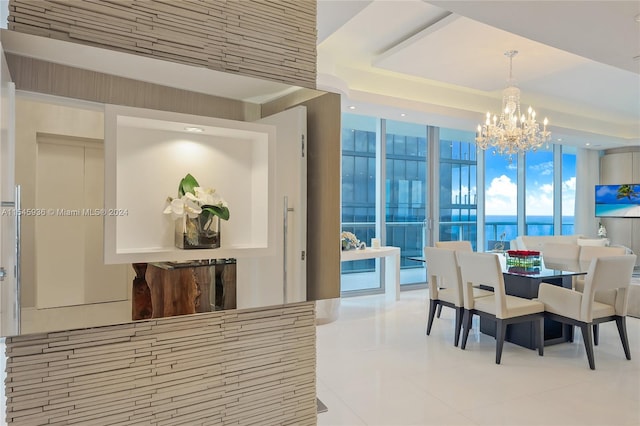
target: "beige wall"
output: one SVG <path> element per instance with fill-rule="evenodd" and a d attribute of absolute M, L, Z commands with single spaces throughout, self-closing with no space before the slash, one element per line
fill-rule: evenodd
<path fill-rule="evenodd" d="M 627 149 L 609 150 L 601 157 L 600 166 L 600 184 L 623 184 L 640 183 L 640 147 L 633 149 Z M 623 245 L 630 248 L 635 253 L 640 253 L 640 219 L 634 218 L 601 218 L 600 220 L 607 229 L 607 236 L 613 244 Z M 637 262 L 640 266 L 640 257 Z"/>
<path fill-rule="evenodd" d="M 104 124 L 102 112 L 80 109 L 25 99 L 18 96 L 16 102 L 16 184 L 22 185 L 22 208 L 27 209 L 36 207 L 36 175 L 37 133 L 85 138 L 103 139 Z M 35 305 L 35 227 L 35 217 L 26 216 L 22 218 L 22 307 L 35 307 Z"/>

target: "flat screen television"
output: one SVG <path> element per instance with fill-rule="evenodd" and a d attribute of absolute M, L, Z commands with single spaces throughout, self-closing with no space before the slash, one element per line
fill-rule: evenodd
<path fill-rule="evenodd" d="M 640 218 L 640 184 L 623 184 L 621 185 L 596 185 L 595 190 L 595 213 L 596 217 L 612 217 L 635 218 Z"/>

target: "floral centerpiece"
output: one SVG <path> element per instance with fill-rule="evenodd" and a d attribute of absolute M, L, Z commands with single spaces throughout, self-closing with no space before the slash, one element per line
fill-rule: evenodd
<path fill-rule="evenodd" d="M 507 250 L 507 255 L 506 264 L 509 266 L 528 267 L 541 266 L 540 251 L 524 250 Z"/>
<path fill-rule="evenodd" d="M 343 250 L 364 249 L 366 245 L 362 242 L 351 232 L 344 231 L 340 233 L 342 251 Z"/>
<path fill-rule="evenodd" d="M 229 208 L 226 202 L 214 189 L 201 187 L 191 174 L 187 174 L 180 182 L 178 188 L 178 197 L 174 198 L 170 196 L 166 199 L 168 204 L 164 211 L 165 214 L 171 214 L 175 221 L 175 243 L 177 247 L 185 249 L 206 248 L 220 248 L 220 219 L 228 220 L 230 216 Z"/>

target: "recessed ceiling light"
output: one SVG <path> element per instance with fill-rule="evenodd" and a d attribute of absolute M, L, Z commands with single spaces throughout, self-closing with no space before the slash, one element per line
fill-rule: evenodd
<path fill-rule="evenodd" d="M 204 132 L 204 129 L 200 127 L 189 126 L 185 126 L 184 129 L 185 130 L 189 132 L 200 133 Z"/>
<path fill-rule="evenodd" d="M 406 113 L 401 113 L 400 115 L 401 117 L 405 117 L 406 115 Z"/>
<path fill-rule="evenodd" d="M 588 142 L 584 145 L 589 146 L 592 144 Z"/>
<path fill-rule="evenodd" d="M 356 107 L 352 105 L 350 106 L 349 107 L 350 110 L 355 110 L 356 108 Z"/>
<path fill-rule="evenodd" d="M 557 138 L 557 142 L 562 142 L 563 139 L 561 138 Z"/>

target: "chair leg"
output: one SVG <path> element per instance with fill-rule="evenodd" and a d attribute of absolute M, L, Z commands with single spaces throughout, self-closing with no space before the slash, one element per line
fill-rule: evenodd
<path fill-rule="evenodd" d="M 533 322 L 534 326 L 534 330 L 537 341 L 538 350 L 539 356 L 543 356 L 544 352 L 544 317 L 540 317 L 539 319 Z"/>
<path fill-rule="evenodd" d="M 462 321 L 463 313 L 464 309 L 461 307 L 456 307 L 455 310 L 455 327 L 454 346 L 457 347 L 459 342 L 460 334 L 462 326 Z"/>
<path fill-rule="evenodd" d="M 444 305 L 439 304 L 438 307 L 437 314 L 437 318 L 440 318 L 442 310 L 442 306 Z"/>
<path fill-rule="evenodd" d="M 430 333 L 432 326 L 436 310 L 436 309 L 439 304 L 437 300 L 430 300 L 430 305 L 428 319 L 426 334 L 426 335 L 430 335 Z"/>
<path fill-rule="evenodd" d="M 463 332 L 462 336 L 461 349 L 465 349 L 469 333 L 472 323 L 472 315 L 470 311 L 466 309 L 464 310 L 463 319 Z"/>
<path fill-rule="evenodd" d="M 627 334 L 626 325 L 626 317 L 618 316 L 616 318 L 616 323 L 618 330 L 622 343 L 625 354 L 627 360 L 631 360 L 630 350 L 629 345 Z"/>
<path fill-rule="evenodd" d="M 500 319 L 496 319 L 496 358 L 495 360 L 496 364 L 500 364 L 506 333 L 507 323 Z"/>
<path fill-rule="evenodd" d="M 594 344 L 596 347 L 599 343 L 599 325 L 597 324 L 593 324 L 593 332 Z"/>
<path fill-rule="evenodd" d="M 592 329 L 589 324 L 584 324 L 580 326 L 581 328 L 584 343 L 590 368 L 590 369 L 595 370 L 595 366 L 593 346 L 593 342 Z"/>
<path fill-rule="evenodd" d="M 566 325 L 568 333 L 568 341 L 571 343 L 575 342 L 574 341 L 574 326 L 572 325 Z"/>

